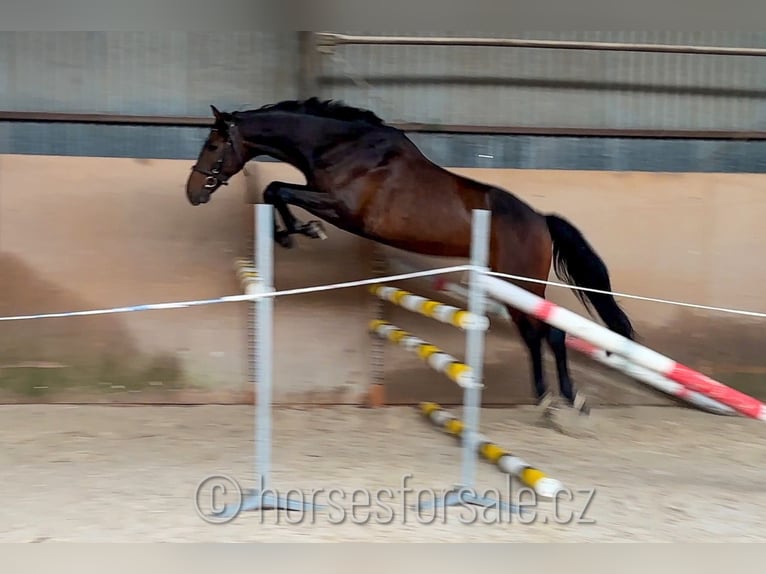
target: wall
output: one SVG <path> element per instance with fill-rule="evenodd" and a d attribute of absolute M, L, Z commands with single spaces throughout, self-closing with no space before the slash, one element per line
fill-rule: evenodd
<path fill-rule="evenodd" d="M 0 315 L 43 313 L 215 297 L 241 292 L 232 267 L 234 258 L 248 255 L 252 223 L 243 200 L 244 185 L 240 176 L 228 192 L 203 212 L 187 204 L 183 188 L 190 166 L 188 161 L 139 161 L 126 159 L 25 156 L 0 156 Z M 58 318 L 0 323 L 0 396 L 1 400 L 106 401 L 241 401 L 247 370 L 245 333 L 247 317 L 244 303 L 191 308 L 76 318 Z"/>
<path fill-rule="evenodd" d="M 187 205 L 181 188 L 206 129 L 0 123 L 0 184 L 0 314 L 32 313 L 217 296 L 240 291 L 231 269 L 231 259 L 250 253 L 251 208 L 264 181 L 300 178 L 278 163 L 261 163 L 202 209 Z M 436 162 L 509 188 L 542 209 L 555 209 L 574 219 L 608 261 L 618 290 L 716 305 L 763 309 L 763 270 L 748 257 L 760 246 L 763 176 L 719 172 L 766 172 L 764 142 L 670 141 L 651 139 L 416 134 L 412 139 Z M 370 107 L 389 121 L 710 129 L 765 129 L 764 59 L 490 48 L 348 46 L 322 58 L 317 95 Z M 298 95 L 299 48 L 296 35 L 245 31 L 222 36 L 203 32 L 0 32 L 0 100 L 11 110 L 147 114 L 208 115 L 210 102 L 225 109 L 253 107 Z M 252 393 L 247 377 L 247 305 L 229 304 L 180 310 L 0 324 L 0 400 L 174 401 L 191 402 L 248 400 Z M 277 302 L 277 401 L 357 401 L 369 379 L 367 319 L 373 307 L 363 289 L 288 298 Z M 764 336 L 760 321 L 626 300 L 647 343 L 739 385 L 756 385 L 765 368 L 757 346 Z M 327 242 L 300 240 L 298 249 L 276 251 L 279 288 L 368 277 L 372 245 L 333 229 Z M 513 330 L 498 324 L 488 340 L 488 404 L 529 400 L 528 363 Z M 396 402 L 433 398 L 460 401 L 457 390 L 395 348 L 387 353 L 389 398 Z M 766 47 L 763 33 L 595 33 L 579 34 L 529 33 L 525 37 Z M 645 402 L 655 398 L 614 385 L 621 377 L 578 359 L 575 377 L 602 401 Z M 461 335 L 392 310 L 390 317 L 457 353 L 462 347 Z M 568 293 L 553 289 L 551 297 L 583 311 Z"/>
<path fill-rule="evenodd" d="M 204 207 L 189 207 L 182 192 L 189 162 L 18 156 L 0 156 L 0 294 L 0 314 L 28 314 L 213 297 L 241 292 L 231 268 L 233 259 L 251 253 L 252 211 L 247 202 L 259 200 L 259 191 L 272 179 L 302 181 L 296 171 L 279 163 L 258 163 Z M 766 306 L 760 285 L 766 280 L 766 271 L 751 259 L 763 239 L 762 176 L 457 169 L 464 174 L 504 186 L 543 211 L 557 211 L 576 223 L 608 263 L 616 291 L 718 306 L 763 310 Z M 2 401 L 226 402 L 252 399 L 248 372 L 247 304 L 242 303 L 71 319 L 61 318 L 0 324 Z M 376 304 L 363 288 L 279 298 L 276 304 L 276 401 L 285 403 L 358 402 L 370 380 L 368 322 Z M 654 348 L 751 391 L 766 368 L 760 349 L 764 331 L 762 321 L 647 302 L 624 300 L 644 341 Z M 327 242 L 299 238 L 295 250 L 276 249 L 276 283 L 278 290 L 371 277 L 372 244 L 330 227 Z M 527 358 L 512 327 L 496 322 L 487 343 L 487 405 L 530 401 Z M 430 399 L 459 402 L 459 390 L 403 350 L 386 349 L 386 379 L 390 402 Z M 574 377 L 599 402 L 654 402 L 656 397 L 617 384 L 625 379 L 574 356 Z M 387 306 L 387 318 L 460 356 L 463 345 L 461 333 Z M 551 288 L 549 297 L 579 312 L 585 312 L 567 290 Z M 419 267 L 453 264 L 382 249 Z M 423 282 L 402 285 L 433 296 Z"/>
<path fill-rule="evenodd" d="M 294 92 L 297 64 L 297 37 L 293 34 L 258 31 L 239 31 L 222 34 L 214 32 L 152 31 L 135 32 L 115 31 L 78 32 L 74 31 L 1 31 L 0 36 L 0 96 L 4 108 L 20 111 L 47 111 L 152 115 L 208 115 L 210 103 L 217 103 L 221 108 L 251 106 L 285 97 Z"/>
<path fill-rule="evenodd" d="M 456 124 L 764 130 L 766 123 L 763 86 L 766 79 L 765 58 L 697 55 L 455 46 L 340 46 L 332 54 L 318 55 L 317 86 L 321 96 L 344 98 L 355 104 L 372 107 L 390 120 Z M 174 115 L 207 115 L 210 102 L 225 107 L 251 107 L 298 95 L 300 47 L 297 33 L 246 31 L 228 33 L 168 31 L 125 32 L 121 31 L 62 32 L 1 31 L 0 36 L 0 97 L 4 108 L 17 110 Z M 572 31 L 568 32 L 517 32 L 512 37 L 556 40 L 766 47 L 765 32 Z M 404 32 L 389 33 L 422 36 L 475 36 L 467 32 Z"/>
<path fill-rule="evenodd" d="M 223 110 L 249 108 L 296 96 L 298 49 L 295 34 L 242 31 L 229 33 L 166 31 L 21 32 L 1 31 L 0 36 L 0 98 L 3 110 L 212 117 L 209 105 L 214 104 Z M 206 130 L 197 128 L 117 126 L 36 123 L 0 123 L 0 153 L 9 153 L 186 159 L 196 156 Z"/>
<path fill-rule="evenodd" d="M 333 53 L 322 57 L 318 84 L 324 93 L 375 109 L 391 120 L 429 123 L 567 127 L 617 128 L 757 130 L 766 128 L 766 109 L 763 89 L 766 84 L 766 58 L 701 55 L 487 47 L 350 45 L 337 47 Z M 532 39 L 751 47 L 766 47 L 766 34 L 711 31 L 568 31 L 560 32 L 514 32 L 510 37 Z M 393 35 L 428 36 L 493 36 L 498 34 L 455 32 L 409 32 L 389 32 Z"/>
<path fill-rule="evenodd" d="M 310 94 L 371 108 L 387 120 L 429 123 L 566 127 L 737 130 L 766 130 L 766 58 L 746 57 L 455 46 L 340 46 L 331 54 L 314 53 L 316 80 Z M 7 110 L 209 116 L 211 102 L 223 109 L 245 109 L 301 95 L 300 47 L 296 33 L 236 32 L 224 36 L 208 32 L 0 32 L 0 101 Z M 413 139 L 440 165 L 497 169 L 511 168 L 652 171 L 766 172 L 766 142 L 480 135 L 476 134 L 416 134 Z M 0 122 L 0 153 L 189 159 L 197 155 L 204 128 L 112 126 Z M 766 47 L 765 33 L 719 32 L 604 32 L 529 32 L 517 35 L 522 38 Z"/>

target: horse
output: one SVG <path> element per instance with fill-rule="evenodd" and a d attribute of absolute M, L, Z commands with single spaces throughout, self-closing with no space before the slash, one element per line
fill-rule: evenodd
<path fill-rule="evenodd" d="M 194 207 L 209 202 L 212 195 L 253 158 L 265 155 L 292 165 L 305 176 L 305 186 L 273 180 L 263 191 L 263 201 L 274 206 L 274 242 L 290 249 L 295 234 L 321 239 L 326 237 L 322 221 L 355 235 L 399 249 L 428 256 L 466 258 L 470 255 L 472 209 L 489 210 L 491 224 L 489 266 L 493 271 L 546 281 L 552 264 L 556 275 L 568 284 L 611 293 L 611 279 L 606 265 L 575 225 L 557 214 L 541 213 L 505 189 L 455 174 L 429 160 L 403 131 L 389 125 L 371 110 L 354 107 L 337 100 L 311 99 L 287 100 L 244 111 L 222 112 L 211 104 L 214 121 L 186 183 L 186 197 Z M 586 417 L 591 410 L 586 399 L 575 388 L 568 369 L 565 332 L 508 306 L 508 311 L 530 355 L 532 384 L 538 404 L 550 409 L 552 401 L 543 374 L 543 341 L 551 350 L 555 359 L 559 389 L 568 406 Z M 636 336 L 630 320 L 611 294 L 574 290 L 592 317 L 597 314 L 609 329 L 632 340 Z M 290 205 L 302 208 L 320 220 L 300 222 L 289 209 Z M 546 284 L 534 283 L 522 287 L 545 298 Z M 277 213 L 285 226 L 278 226 Z"/>

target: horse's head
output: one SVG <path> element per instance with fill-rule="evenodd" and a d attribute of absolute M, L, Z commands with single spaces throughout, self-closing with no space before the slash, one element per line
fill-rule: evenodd
<path fill-rule="evenodd" d="M 192 205 L 198 205 L 208 202 L 212 193 L 216 191 L 220 186 L 228 184 L 228 180 L 242 169 L 247 161 L 243 142 L 236 121 L 235 114 L 220 112 L 216 107 L 211 105 L 215 121 L 188 178 L 186 188 L 187 198 Z"/>

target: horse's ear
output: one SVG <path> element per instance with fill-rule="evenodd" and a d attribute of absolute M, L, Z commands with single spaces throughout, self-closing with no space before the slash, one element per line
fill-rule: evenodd
<path fill-rule="evenodd" d="M 224 122 L 223 114 L 213 105 L 211 104 L 210 106 L 216 120 L 216 121 L 220 122 Z"/>

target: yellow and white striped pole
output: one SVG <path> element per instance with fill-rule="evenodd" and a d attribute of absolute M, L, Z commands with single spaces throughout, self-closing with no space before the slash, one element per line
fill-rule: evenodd
<path fill-rule="evenodd" d="M 547 476 L 544 472 L 530 465 L 521 458 L 505 450 L 483 435 L 479 435 L 477 441 L 477 450 L 485 459 L 493 463 L 502 471 L 514 476 L 524 484 L 530 487 L 540 496 L 547 498 L 555 497 L 556 492 L 564 488 L 562 483 L 558 480 Z M 432 402 L 422 402 L 419 406 L 422 415 L 429 419 L 434 425 L 439 427 L 455 437 L 461 437 L 464 427 L 463 422 L 451 413 L 443 409 L 439 404 Z"/>
<path fill-rule="evenodd" d="M 465 310 L 417 295 L 405 290 L 383 285 L 374 285 L 370 287 L 371 293 L 381 299 L 422 315 L 464 330 L 471 329 L 486 330 L 489 326 L 489 321 L 487 317 L 477 315 Z"/>
<path fill-rule="evenodd" d="M 245 294 L 251 294 L 257 292 L 258 275 L 257 271 L 252 261 L 245 258 L 237 258 L 234 267 L 238 277 L 245 292 Z"/>
<path fill-rule="evenodd" d="M 428 342 L 421 339 L 383 320 L 372 320 L 369 326 L 370 332 L 383 339 L 387 340 L 415 353 L 435 370 L 445 375 L 451 380 L 464 388 L 476 386 L 473 370 L 467 365 L 459 361 L 454 357 Z"/>

